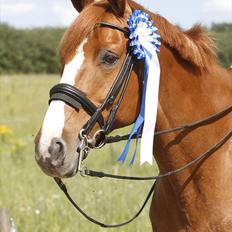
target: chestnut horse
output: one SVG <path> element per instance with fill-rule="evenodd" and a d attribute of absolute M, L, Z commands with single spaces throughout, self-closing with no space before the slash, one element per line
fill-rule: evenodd
<path fill-rule="evenodd" d="M 120 31 L 105 27 L 95 27 L 96 23 L 104 21 L 123 27 L 127 27 L 127 19 L 133 10 L 140 9 L 150 14 L 159 30 L 162 44 L 159 59 L 161 70 L 158 115 L 156 130 L 162 130 L 198 120 L 220 111 L 230 105 L 232 101 L 232 80 L 231 72 L 220 67 L 217 63 L 214 52 L 214 45 L 201 27 L 197 26 L 183 32 L 161 16 L 148 11 L 138 4 L 130 0 L 71 0 L 74 6 L 80 14 L 66 32 L 61 42 L 60 49 L 61 60 L 63 68 L 61 83 L 67 83 L 76 87 L 84 92 L 96 106 L 101 105 L 121 68 L 127 52 L 128 39 Z M 232 148 L 228 140 L 224 145 L 215 151 L 213 155 L 206 158 L 196 166 L 189 168 L 178 175 L 172 176 L 158 181 L 150 210 L 150 217 L 154 231 L 168 232 L 183 231 L 231 231 L 232 225 Z M 36 138 L 36 159 L 42 170 L 48 175 L 58 177 L 70 177 L 76 174 L 78 155 L 76 151 L 80 144 L 79 135 L 81 129 L 90 117 L 84 109 L 77 111 L 62 101 L 52 101 L 47 112 L 41 129 Z M 211 147 L 225 135 L 232 127 L 231 115 L 229 114 L 224 117 L 205 125 L 189 131 L 177 132 L 156 138 L 154 145 L 154 156 L 161 174 L 183 166 Z M 133 69 L 129 84 L 115 120 L 114 129 L 124 127 L 134 122 L 139 111 L 142 80 L 137 77 L 143 72 L 143 65 L 138 61 Z M 110 107 L 103 112 L 104 119 L 108 119 Z M 97 123 L 91 133 L 99 129 Z"/>

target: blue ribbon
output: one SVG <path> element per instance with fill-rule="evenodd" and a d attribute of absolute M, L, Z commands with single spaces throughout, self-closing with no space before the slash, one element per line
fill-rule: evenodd
<path fill-rule="evenodd" d="M 160 42 L 158 39 L 161 37 L 155 32 L 159 29 L 153 26 L 153 21 L 150 20 L 150 16 L 140 10 L 135 10 L 131 15 L 128 20 L 128 25 L 131 33 L 130 36 L 130 45 L 133 50 L 133 54 L 140 60 L 144 60 L 145 64 L 143 88 L 142 100 L 141 103 L 140 112 L 135 122 L 126 145 L 123 151 L 118 160 L 119 162 L 124 162 L 128 154 L 131 142 L 132 136 L 136 134 L 136 144 L 135 148 L 134 153 L 130 162 L 130 166 L 134 163 L 137 150 L 138 139 L 144 122 L 145 114 L 145 107 L 146 97 L 147 83 L 149 76 L 149 62 L 152 58 L 152 54 L 143 46 L 143 41 L 140 39 L 146 39 L 146 41 L 151 43 L 155 49 L 156 52 L 159 52 Z"/>

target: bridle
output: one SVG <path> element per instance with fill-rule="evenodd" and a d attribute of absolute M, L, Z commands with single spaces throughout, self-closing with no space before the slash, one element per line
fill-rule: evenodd
<path fill-rule="evenodd" d="M 50 102 L 54 100 L 59 100 L 63 101 L 78 111 L 82 108 L 90 115 L 90 118 L 81 131 L 80 136 L 82 138 L 88 135 L 93 128 L 96 123 L 98 123 L 102 134 L 107 135 L 111 131 L 115 118 L 116 114 L 125 94 L 130 78 L 134 63 L 134 59 L 133 58 L 130 50 L 128 50 L 123 64 L 114 82 L 102 104 L 98 107 L 87 97 L 85 93 L 73 86 L 68 84 L 62 83 L 54 86 L 50 91 Z M 107 27 L 121 31 L 127 38 L 129 35 L 129 29 L 120 27 L 109 23 L 101 22 L 95 25 L 95 27 Z M 102 113 L 106 108 L 111 106 L 112 107 L 107 121 L 105 123 Z M 118 96 L 117 103 L 114 102 Z M 104 140 L 102 142 L 104 145 Z M 101 143 L 100 147 L 103 145 Z"/>
<path fill-rule="evenodd" d="M 228 133 L 219 141 L 208 150 L 189 163 L 175 170 L 157 176 L 147 177 L 135 177 L 115 175 L 89 170 L 86 168 L 82 168 L 82 162 L 84 158 L 86 158 L 91 148 L 100 148 L 106 144 L 113 143 L 128 139 L 129 135 L 119 136 L 107 137 L 113 126 L 118 109 L 123 99 L 128 85 L 135 60 L 130 49 L 128 49 L 124 62 L 114 82 L 102 104 L 98 107 L 80 90 L 73 86 L 64 83 L 56 85 L 50 90 L 50 102 L 54 100 L 60 100 L 66 103 L 76 110 L 79 111 L 82 107 L 90 116 L 90 118 L 81 131 L 79 136 L 81 141 L 78 151 L 79 155 L 78 164 L 78 170 L 82 176 L 87 176 L 103 178 L 103 177 L 127 180 L 155 180 L 171 176 L 176 175 L 190 167 L 199 163 L 211 155 L 227 142 L 232 137 L 232 130 Z M 142 206 L 136 215 L 126 222 L 114 225 L 107 225 L 94 219 L 85 213 L 75 202 L 69 194 L 67 188 L 60 178 L 54 178 L 56 182 L 74 207 L 88 220 L 102 227 L 109 228 L 113 228 L 123 226 L 131 222 L 139 216 L 154 191 L 156 182 L 152 186 Z M 208 117 L 192 123 L 169 129 L 163 131 L 155 132 L 155 136 L 159 136 L 174 132 L 186 130 L 190 131 L 204 125 L 212 123 L 229 114 L 232 110 L 232 105 L 219 112 Z M 96 27 L 106 27 L 121 31 L 128 38 L 130 33 L 128 28 L 122 28 L 116 25 L 104 22 L 96 23 Z M 102 113 L 108 106 L 112 107 L 107 121 L 104 120 Z M 100 128 L 93 136 L 91 139 L 87 138 L 96 123 L 98 123 Z M 101 138 L 99 143 L 96 142 L 100 136 Z"/>

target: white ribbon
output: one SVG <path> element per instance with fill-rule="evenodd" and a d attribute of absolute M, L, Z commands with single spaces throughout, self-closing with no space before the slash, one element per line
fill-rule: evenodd
<path fill-rule="evenodd" d="M 127 156 L 129 149 L 132 137 L 136 134 L 137 138 L 143 124 L 143 129 L 142 134 L 140 152 L 140 164 L 142 165 L 147 162 L 152 165 L 153 149 L 154 137 L 157 114 L 158 102 L 159 89 L 160 75 L 160 67 L 158 58 L 157 54 L 159 51 L 160 43 L 159 39 L 160 35 L 156 33 L 157 29 L 153 24 L 149 15 L 139 10 L 135 10 L 130 17 L 128 21 L 129 28 L 131 33 L 130 36 L 130 45 L 135 56 L 138 60 L 144 59 L 145 63 L 145 72 L 144 77 L 142 102 L 141 103 L 140 112 L 136 120 L 132 129 L 126 145 L 121 155 L 118 160 L 121 162 L 124 162 Z M 133 165 L 135 157 L 137 145 L 137 142 L 134 154 L 131 160 L 130 164 Z"/>
<path fill-rule="evenodd" d="M 157 116 L 158 102 L 159 89 L 160 75 L 160 67 L 157 52 L 151 42 L 144 40 L 141 41 L 143 47 L 146 51 L 145 65 L 147 66 L 147 76 L 148 74 L 145 102 L 145 113 L 144 124 L 142 133 L 140 153 L 140 166 L 147 162 L 152 165 L 154 135 Z"/>

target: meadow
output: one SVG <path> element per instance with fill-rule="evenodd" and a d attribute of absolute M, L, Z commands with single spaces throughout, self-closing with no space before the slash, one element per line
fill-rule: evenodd
<path fill-rule="evenodd" d="M 37 165 L 34 158 L 34 138 L 41 125 L 48 103 L 48 91 L 53 84 L 57 83 L 59 79 L 58 75 L 44 75 L 4 75 L 0 76 L 0 208 L 5 208 L 13 219 L 17 228 L 18 232 L 103 232 L 109 231 L 134 232 L 151 232 L 151 226 L 149 220 L 149 203 L 139 218 L 128 226 L 117 229 L 104 229 L 91 224 L 78 213 L 74 209 L 69 203 L 52 179 L 44 174 Z M 73 178 L 65 180 L 69 190 L 81 207 L 92 216 L 106 223 L 117 223 L 128 219 L 136 213 L 144 200 L 153 182 L 140 182 L 124 181 L 90 178 L 77 176 Z M 138 156 L 136 163 L 132 168 L 128 166 L 128 163 L 122 165 L 116 161 L 123 147 L 123 143 L 110 145 L 99 151 L 92 151 L 85 164 L 89 168 L 96 170 L 104 171 L 116 174 L 139 175 L 153 175 L 157 172 L 155 167 L 145 166 L 140 167 L 138 163 Z M 123 129 L 124 132 L 129 129 Z"/>

